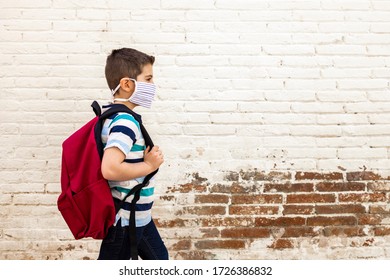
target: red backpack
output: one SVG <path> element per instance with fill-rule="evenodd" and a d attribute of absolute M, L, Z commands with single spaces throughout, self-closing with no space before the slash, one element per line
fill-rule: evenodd
<path fill-rule="evenodd" d="M 57 202 L 58 208 L 75 238 L 80 239 L 86 237 L 91 237 L 95 239 L 103 239 L 107 234 L 109 227 L 114 224 L 116 212 L 121 206 L 118 202 L 113 199 L 108 182 L 103 176 L 101 170 L 101 161 L 103 154 L 103 144 L 101 138 L 101 132 L 104 121 L 110 116 L 119 112 L 125 112 L 133 115 L 139 121 L 146 145 L 153 147 L 153 143 L 150 138 L 141 121 L 136 114 L 125 106 L 117 104 L 113 106 L 102 114 L 100 106 L 95 100 L 91 105 L 97 117 L 95 117 L 65 140 L 62 145 L 61 186 L 62 191 Z M 139 198 L 139 194 L 141 190 L 158 171 L 157 170 L 146 177 L 142 183 L 133 188 L 123 201 L 130 195 L 134 194 L 135 198 L 132 202 L 132 211 L 130 219 L 130 232 L 135 232 L 135 204 Z"/>

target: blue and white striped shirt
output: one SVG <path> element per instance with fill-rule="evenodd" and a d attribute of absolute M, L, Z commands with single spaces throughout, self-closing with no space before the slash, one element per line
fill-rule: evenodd
<path fill-rule="evenodd" d="M 142 135 L 139 122 L 131 115 L 127 113 L 118 113 L 105 120 L 102 131 L 102 141 L 104 145 L 104 149 L 115 147 L 119 149 L 125 156 L 125 162 L 134 163 L 143 162 L 144 159 L 145 141 Z M 136 205 L 136 226 L 139 227 L 147 225 L 151 220 L 151 210 L 154 200 L 154 178 L 152 178 L 148 186 L 143 188 L 140 194 L 140 198 Z M 127 193 L 135 186 L 143 182 L 144 177 L 140 177 L 129 181 L 109 181 L 109 183 L 113 197 L 118 199 L 123 200 Z M 126 200 L 122 207 L 116 215 L 115 226 L 120 218 L 121 221 L 121 225 L 125 226 L 129 225 L 130 209 L 130 205 L 134 196 L 130 195 Z M 113 105 L 103 106 L 103 112 L 111 107 Z"/>

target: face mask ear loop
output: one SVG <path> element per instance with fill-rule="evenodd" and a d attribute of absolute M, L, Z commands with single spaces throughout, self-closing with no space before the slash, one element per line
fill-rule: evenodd
<path fill-rule="evenodd" d="M 117 92 L 120 87 L 120 84 L 118 84 L 118 85 L 115 89 L 111 89 L 112 96 L 114 96 L 116 92 L 116 90 Z"/>
<path fill-rule="evenodd" d="M 130 100 L 126 99 L 118 98 L 114 98 L 112 101 L 113 104 L 115 101 L 123 102 L 127 102 Z"/>
<path fill-rule="evenodd" d="M 125 102 L 130 101 L 131 98 L 137 90 L 137 81 L 135 79 L 129 78 L 125 78 L 132 81 L 133 81 L 135 86 L 134 90 L 132 94 L 129 99 L 119 98 L 114 98 L 113 97 L 112 102 L 116 101 Z M 120 88 L 121 85 L 119 83 L 118 85 L 115 89 L 111 89 L 112 97 L 114 96 L 116 91 Z"/>

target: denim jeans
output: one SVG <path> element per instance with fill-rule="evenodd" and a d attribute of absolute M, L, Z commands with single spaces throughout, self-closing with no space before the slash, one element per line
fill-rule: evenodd
<path fill-rule="evenodd" d="M 98 260 L 130 260 L 129 227 L 122 227 L 120 221 L 118 221 L 116 226 L 112 226 L 109 230 L 107 235 L 103 240 L 100 249 Z M 137 240 L 139 257 L 144 260 L 168 260 L 168 251 L 158 232 L 153 220 L 149 224 L 143 227 L 137 227 Z"/>

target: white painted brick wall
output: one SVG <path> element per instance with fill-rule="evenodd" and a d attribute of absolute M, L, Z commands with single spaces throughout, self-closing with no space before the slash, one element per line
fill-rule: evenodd
<path fill-rule="evenodd" d="M 387 174 L 390 170 L 390 1 L 344 1 L 332 0 L 314 1 L 200 0 L 121 1 L 107 0 L 75 1 L 53 0 L 0 0 L 0 138 L 0 207 L 0 244 L 1 258 L 9 258 L 13 249 L 19 250 L 15 258 L 33 258 L 22 250 L 32 245 L 31 240 L 70 238 L 62 219 L 57 216 L 55 203 L 59 188 L 61 142 L 72 132 L 93 116 L 89 105 L 95 99 L 104 102 L 110 97 L 104 76 L 105 58 L 113 48 L 132 47 L 156 56 L 155 81 L 158 86 L 158 96 L 151 111 L 140 110 L 154 140 L 165 151 L 166 161 L 160 176 L 162 189 L 187 180 L 187 175 L 196 172 L 221 180 L 225 171 L 236 171 L 240 169 L 330 171 L 343 169 L 352 170 L 372 170 Z M 63 250 L 59 258 L 82 258 L 83 254 Z M 86 244 L 87 254 L 94 259 L 97 244 Z M 48 258 L 58 257 L 55 244 L 46 249 Z M 25 228 L 30 229 L 29 238 L 25 238 Z M 21 218 L 31 213 L 33 219 Z M 43 254 L 37 253 L 36 258 L 44 258 Z"/>

